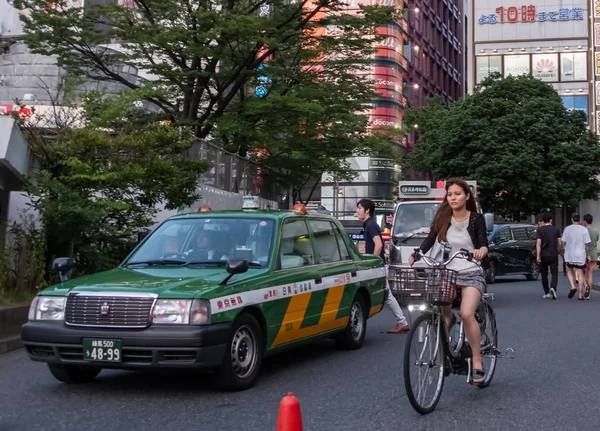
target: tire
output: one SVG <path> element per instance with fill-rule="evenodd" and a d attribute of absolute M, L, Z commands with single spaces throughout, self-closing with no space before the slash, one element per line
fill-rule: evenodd
<path fill-rule="evenodd" d="M 344 332 L 335 337 L 335 341 L 338 348 L 345 350 L 356 350 L 362 347 L 365 338 L 367 325 L 367 309 L 364 298 L 361 294 L 357 294 L 354 299 L 351 306 L 349 320 Z"/>
<path fill-rule="evenodd" d="M 527 280 L 532 281 L 538 280 L 539 276 L 539 267 L 538 262 L 532 259 L 529 264 L 529 274 L 526 275 Z"/>
<path fill-rule="evenodd" d="M 495 283 L 496 277 L 496 266 L 495 262 L 491 261 L 490 263 L 490 267 L 486 272 L 486 278 L 487 284 L 491 284 Z"/>
<path fill-rule="evenodd" d="M 265 338 L 262 332 L 260 325 L 255 317 L 248 313 L 242 313 L 234 323 L 231 332 L 229 339 L 226 345 L 226 349 L 222 364 L 217 371 L 217 384 L 223 389 L 229 391 L 239 391 L 247 389 L 253 386 L 260 372 L 265 348 Z"/>
<path fill-rule="evenodd" d="M 73 365 L 67 365 L 51 363 L 47 363 L 48 367 L 53 376 L 58 380 L 62 382 L 72 384 L 89 383 L 95 379 L 102 369 L 98 367 L 93 367 Z"/>
<path fill-rule="evenodd" d="M 482 389 L 490 385 L 494 375 L 497 364 L 498 336 L 495 315 L 490 305 L 486 302 L 483 310 L 484 326 L 482 332 L 482 340 L 487 344 L 491 343 L 491 347 L 482 352 L 482 359 L 486 374 L 483 382 L 479 383 L 478 388 Z M 483 359 L 489 360 L 489 364 Z"/>
<path fill-rule="evenodd" d="M 422 415 L 432 412 L 440 400 L 444 384 L 445 373 L 444 364 L 446 359 L 442 340 L 436 340 L 439 336 L 437 324 L 433 324 L 431 315 L 421 315 L 414 322 L 407 338 L 404 354 L 404 379 L 407 396 L 413 408 Z M 434 393 L 430 400 L 426 400 L 426 388 L 421 394 L 420 390 L 425 385 L 421 384 L 428 381 L 435 383 Z M 429 378 L 429 371 L 434 368 L 436 362 L 440 362 L 437 381 Z M 413 377 L 410 372 L 414 369 L 418 369 L 417 376 Z M 420 391 L 416 395 L 412 385 Z M 425 355 L 432 356 L 426 359 Z M 423 338 L 421 342 L 418 337 Z"/>

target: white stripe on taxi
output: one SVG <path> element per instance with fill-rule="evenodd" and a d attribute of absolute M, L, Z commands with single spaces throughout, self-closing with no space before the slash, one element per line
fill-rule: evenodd
<path fill-rule="evenodd" d="M 293 283 L 265 288 L 218 297 L 210 300 L 212 315 L 232 310 L 250 305 L 260 304 L 309 292 L 314 292 L 328 289 L 337 286 L 385 277 L 385 268 L 374 268 L 372 269 L 357 271 L 356 277 L 352 277 L 351 273 L 349 272 L 333 276 L 323 277 L 321 283 L 316 283 L 315 279 L 311 279 Z"/>

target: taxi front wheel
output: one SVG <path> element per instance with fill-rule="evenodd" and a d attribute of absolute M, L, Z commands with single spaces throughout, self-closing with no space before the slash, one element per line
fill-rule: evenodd
<path fill-rule="evenodd" d="M 338 348 L 349 350 L 359 349 L 362 345 L 366 334 L 367 316 L 367 309 L 363 295 L 357 294 L 354 299 L 350 310 L 350 314 L 348 323 L 344 331 L 335 337 L 335 341 Z"/>
<path fill-rule="evenodd" d="M 247 313 L 240 315 L 233 325 L 230 339 L 227 344 L 223 362 L 218 371 L 218 378 L 217 382 L 223 389 L 231 391 L 238 391 L 250 388 L 254 383 L 259 374 L 262 363 L 265 343 L 261 328 L 255 317 Z"/>

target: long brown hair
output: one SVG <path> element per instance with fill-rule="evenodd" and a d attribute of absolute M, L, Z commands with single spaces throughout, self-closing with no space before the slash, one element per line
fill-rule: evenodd
<path fill-rule="evenodd" d="M 452 209 L 449 204 L 446 196 L 438 209 L 432 223 L 432 227 L 438 233 L 437 237 L 439 241 L 447 241 L 447 233 L 452 217 Z M 465 194 L 469 196 L 466 202 L 466 209 L 471 212 L 477 212 L 476 202 L 468 184 L 463 178 L 451 178 L 446 181 L 445 186 L 446 193 L 451 185 L 457 185 L 461 187 L 465 193 Z"/>

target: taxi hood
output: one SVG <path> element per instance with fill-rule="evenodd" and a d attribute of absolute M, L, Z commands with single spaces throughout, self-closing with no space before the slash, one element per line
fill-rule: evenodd
<path fill-rule="evenodd" d="M 44 294 L 59 295 L 66 295 L 70 292 L 90 292 L 147 293 L 156 294 L 163 298 L 192 298 L 200 296 L 210 298 L 212 291 L 232 288 L 240 283 L 244 284 L 250 279 L 265 273 L 267 269 L 253 268 L 242 274 L 235 274 L 225 286 L 218 284 L 229 275 L 225 267 L 213 268 L 184 268 L 162 267 L 154 268 L 150 267 L 141 269 L 120 268 L 81 277 L 44 289 Z"/>

